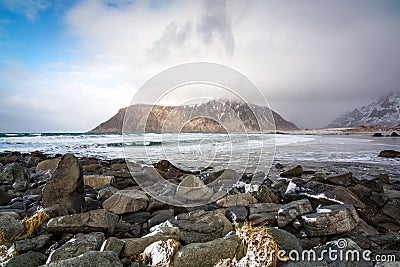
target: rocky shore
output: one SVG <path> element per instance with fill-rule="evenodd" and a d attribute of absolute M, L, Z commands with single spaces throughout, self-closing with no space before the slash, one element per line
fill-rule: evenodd
<path fill-rule="evenodd" d="M 0 266 L 9 266 L 183 266 L 276 266 L 324 266 L 398 266 L 400 262 L 400 182 L 384 173 L 368 179 L 357 178 L 350 170 L 305 169 L 300 165 L 276 164 L 270 173 L 240 174 L 232 170 L 220 171 L 207 170 L 201 173 L 185 173 L 165 160 L 153 166 L 169 182 L 179 185 L 201 185 L 210 183 L 223 175 L 239 180 L 225 196 L 207 205 L 189 208 L 167 205 L 146 194 L 135 182 L 124 159 L 104 160 L 93 158 L 78 158 L 71 154 L 49 156 L 39 152 L 24 154 L 16 152 L 5 152 L 0 154 Z M 332 250 L 368 256 L 357 259 L 333 259 L 322 250 Z M 317 256 L 316 260 L 306 261 L 302 258 L 295 259 L 295 255 L 313 251 Z M 264 178 L 262 185 L 252 185 L 251 181 L 255 176 Z M 377 262 L 377 258 L 394 260 L 398 262 Z"/>

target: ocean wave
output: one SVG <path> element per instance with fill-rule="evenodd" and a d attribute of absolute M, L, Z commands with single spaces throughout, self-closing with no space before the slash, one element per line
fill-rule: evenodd
<path fill-rule="evenodd" d="M 122 147 L 139 146 L 158 146 L 163 144 L 163 142 L 159 141 L 137 141 L 135 142 L 127 143 L 121 142 L 111 143 L 107 143 L 107 146 L 110 147 Z"/>

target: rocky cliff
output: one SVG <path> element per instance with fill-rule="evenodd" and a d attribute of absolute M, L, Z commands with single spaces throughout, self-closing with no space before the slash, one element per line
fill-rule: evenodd
<path fill-rule="evenodd" d="M 166 132 L 195 132 L 210 133 L 243 132 L 274 131 L 274 127 L 272 122 L 275 121 L 276 126 L 276 130 L 294 130 L 298 129 L 296 125 L 284 119 L 277 113 L 267 107 L 232 101 L 218 101 L 214 100 L 208 102 L 194 105 L 174 106 L 168 106 L 137 104 L 119 110 L 117 114 L 93 129 L 89 132 L 96 133 L 111 133 L 130 132 L 151 132 L 155 133 Z"/>

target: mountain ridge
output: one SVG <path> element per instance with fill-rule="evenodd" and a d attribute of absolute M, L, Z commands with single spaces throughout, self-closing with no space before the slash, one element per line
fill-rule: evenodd
<path fill-rule="evenodd" d="M 362 106 L 355 109 L 351 111 L 346 112 L 338 117 L 325 127 L 328 128 L 334 128 L 353 127 L 370 126 L 393 127 L 400 126 L 400 92 L 391 92 L 391 93 L 384 95 L 380 97 L 375 101 L 367 105 Z"/>
<path fill-rule="evenodd" d="M 155 133 L 168 132 L 215 133 L 238 132 L 258 132 L 262 129 L 276 130 L 272 123 L 272 115 L 277 130 L 298 130 L 298 127 L 293 123 L 284 119 L 282 116 L 267 107 L 232 101 L 220 101 L 212 100 L 204 103 L 182 106 L 169 106 L 142 104 L 137 104 L 122 108 L 113 116 L 88 132 L 94 133 L 101 133 L 142 132 L 151 132 Z M 199 114 L 194 117 L 193 114 Z M 146 114 L 148 117 L 145 121 Z M 124 126 L 124 118 L 126 123 Z"/>

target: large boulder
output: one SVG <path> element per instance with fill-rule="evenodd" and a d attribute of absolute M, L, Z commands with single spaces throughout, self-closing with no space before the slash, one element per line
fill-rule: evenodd
<path fill-rule="evenodd" d="M 29 178 L 29 174 L 26 168 L 20 163 L 15 162 L 15 163 L 8 164 L 0 173 L 0 184 L 4 184 L 11 185 L 13 186 L 11 187 L 17 191 L 23 191 L 25 190 L 28 183 Z"/>
<path fill-rule="evenodd" d="M 211 211 L 207 212 L 203 210 L 197 210 L 187 213 L 183 213 L 178 215 L 174 218 L 167 221 L 174 226 L 179 228 L 181 233 L 180 240 L 183 244 L 195 243 L 200 242 L 206 242 L 221 237 L 222 233 L 224 229 L 224 223 L 220 216 L 222 215 Z"/>
<path fill-rule="evenodd" d="M 101 232 L 95 232 L 87 234 L 78 234 L 61 246 L 53 251 L 47 259 L 47 263 L 66 259 L 78 256 L 86 252 L 91 251 L 95 251 L 100 250 L 100 247 L 105 239 L 105 235 Z"/>
<path fill-rule="evenodd" d="M 230 258 L 235 258 L 240 259 L 243 255 L 243 249 L 242 242 L 236 235 L 232 235 L 224 238 L 219 238 L 208 242 L 202 243 L 192 243 L 182 247 L 175 255 L 173 261 L 173 267 L 212 267 L 218 262 L 223 259 Z"/>
<path fill-rule="evenodd" d="M 311 204 L 308 199 L 302 199 L 300 200 L 291 202 L 287 204 L 281 206 L 281 207 L 278 212 L 277 220 L 278 224 L 279 227 L 283 227 L 287 225 L 289 223 L 295 220 L 298 216 L 309 213 L 313 211 Z"/>
<path fill-rule="evenodd" d="M 76 257 L 49 263 L 44 266 L 49 267 L 75 267 L 79 266 L 92 267 L 96 267 L 100 266 L 105 267 L 122 267 L 123 265 L 116 254 L 111 251 L 89 251 L 85 253 Z"/>
<path fill-rule="evenodd" d="M 58 217 L 51 219 L 47 224 L 47 228 L 49 232 L 61 233 L 66 232 L 76 233 L 83 232 L 88 232 L 99 231 L 112 233 L 117 222 L 119 218 L 118 216 L 103 209 L 87 211 L 86 213 L 74 214 Z"/>
<path fill-rule="evenodd" d="M 44 234 L 38 236 L 29 238 L 21 239 L 17 239 L 14 244 L 15 248 L 15 250 L 19 253 L 31 250 L 40 250 L 50 239 L 52 235 L 48 234 Z"/>
<path fill-rule="evenodd" d="M 211 197 L 213 193 L 212 189 L 205 185 L 204 182 L 197 177 L 193 175 L 187 175 L 178 186 L 175 194 L 176 198 L 184 204 L 189 204 L 199 202 L 204 202 L 208 201 Z"/>
<path fill-rule="evenodd" d="M 133 190 L 120 190 L 110 197 L 103 202 L 103 207 L 107 210 L 116 214 L 123 214 L 143 210 L 147 208 L 149 200 L 145 192 L 138 190 L 131 189 Z"/>
<path fill-rule="evenodd" d="M 330 205 L 328 206 L 324 206 L 317 209 L 317 213 L 303 215 L 302 219 L 305 232 L 308 236 L 324 236 L 344 233 L 349 232 L 357 226 L 359 221 L 359 217 L 353 205 Z"/>
<path fill-rule="evenodd" d="M 36 172 L 43 171 L 49 171 L 52 175 L 56 169 L 60 161 L 60 158 L 52 158 L 54 159 L 50 159 L 44 160 L 38 163 L 36 167 Z"/>
<path fill-rule="evenodd" d="M 29 252 L 22 254 L 18 255 L 7 262 L 8 263 L 4 266 L 11 267 L 36 267 L 40 266 L 46 262 L 47 257 L 43 254 L 39 252 L 37 252 L 29 251 Z"/>
<path fill-rule="evenodd" d="M 253 204 L 249 205 L 249 220 L 252 224 L 253 225 L 262 225 L 266 224 L 271 225 L 276 225 L 277 212 L 278 212 L 280 208 L 280 204 L 270 203 L 255 203 L 257 204 Z"/>
<path fill-rule="evenodd" d="M 13 217 L 6 215 L 0 215 L 0 234 L 2 234 L 4 238 L 8 240 L 14 238 L 25 231 L 25 229 L 21 222 L 18 221 Z"/>
<path fill-rule="evenodd" d="M 272 191 L 273 190 L 269 189 L 266 185 L 260 185 L 257 191 L 253 193 L 253 195 L 259 202 L 266 203 L 279 203 L 279 199 L 277 197 Z"/>
<path fill-rule="evenodd" d="M 65 207 L 69 213 L 77 213 L 81 212 L 84 206 L 84 184 L 82 170 L 77 158 L 71 154 L 65 154 L 61 159 L 57 167 L 51 177 L 47 182 L 43 190 L 43 207 L 48 207 L 59 204 Z"/>
<path fill-rule="evenodd" d="M 331 183 L 329 184 L 344 186 L 348 186 L 351 184 L 352 174 L 351 172 L 347 173 L 338 175 L 330 176 L 329 176 L 325 178 L 326 182 Z"/>

